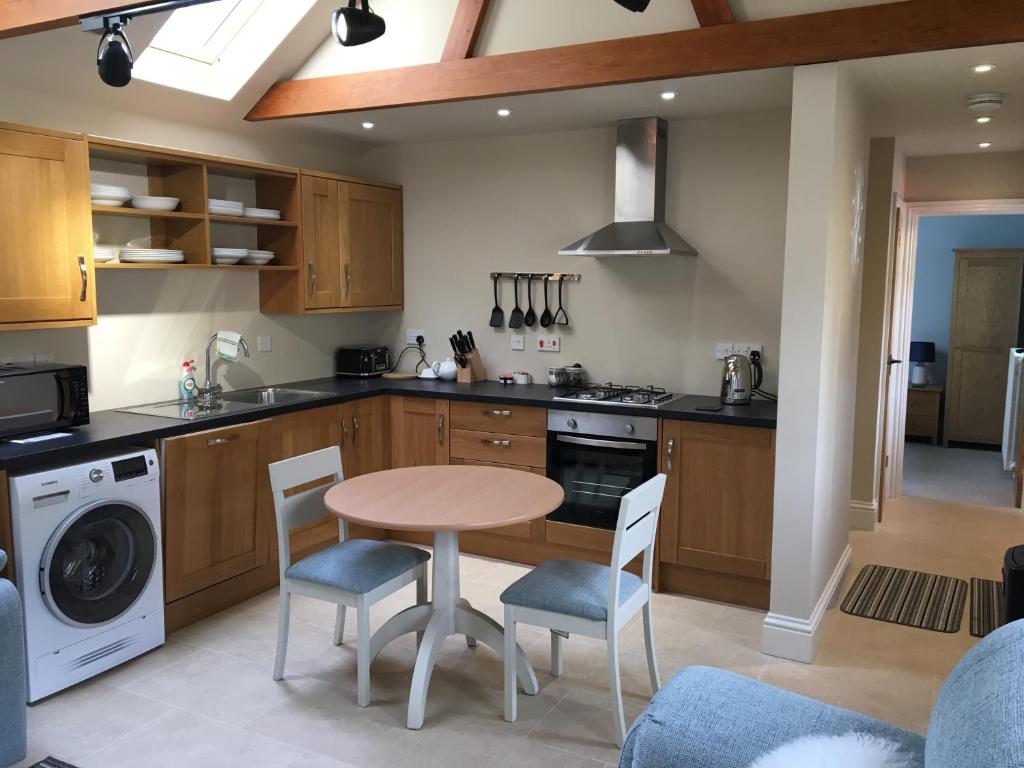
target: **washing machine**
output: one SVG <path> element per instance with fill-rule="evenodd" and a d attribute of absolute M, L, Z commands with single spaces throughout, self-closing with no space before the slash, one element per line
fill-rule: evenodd
<path fill-rule="evenodd" d="M 17 586 L 23 602 L 28 673 L 28 702 L 34 702 L 153 649 L 164 642 L 163 595 L 159 466 L 153 449 L 137 449 L 75 465 L 10 478 L 10 490 Z"/>

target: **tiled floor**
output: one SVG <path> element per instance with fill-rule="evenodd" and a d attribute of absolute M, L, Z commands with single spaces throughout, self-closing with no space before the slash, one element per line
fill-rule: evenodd
<path fill-rule="evenodd" d="M 31 761 L 51 753 L 84 768 L 219 766 L 257 768 L 368 768 L 380 766 L 558 766 L 599 768 L 618 759 L 612 743 L 603 644 L 575 636 L 566 644 L 565 674 L 556 680 L 547 673 L 549 643 L 544 632 L 523 627 L 519 635 L 537 670 L 542 689 L 539 697 L 520 696 L 520 721 L 507 725 L 501 715 L 501 669 L 497 657 L 483 646 L 472 651 L 452 638 L 432 678 L 425 727 L 417 733 L 404 728 L 406 698 L 414 652 L 414 636 L 403 638 L 385 650 L 373 667 L 373 703 L 364 710 L 355 705 L 354 644 L 336 648 L 329 643 L 334 609 L 316 601 L 296 599 L 286 679 L 278 684 L 271 680 L 275 624 L 275 594 L 268 593 L 173 635 L 162 649 L 29 709 Z M 768 658 L 759 652 L 762 613 L 668 594 L 655 598 L 657 646 L 663 679 L 687 664 L 707 664 L 726 668 L 830 702 L 856 709 L 923 732 L 934 695 L 951 666 L 972 644 L 965 617 L 960 634 L 946 635 L 845 616 L 833 608 L 827 615 L 820 655 L 812 666 Z M 1021 517 L 1009 511 L 962 507 L 906 497 L 888 505 L 882 530 L 853 535 L 854 564 L 846 578 L 847 585 L 862 564 L 877 562 L 960 576 L 997 577 L 1001 553 L 1010 541 L 1022 539 Z M 477 606 L 500 619 L 498 593 L 525 568 L 464 556 L 462 564 L 463 593 Z M 621 659 L 626 713 L 630 720 L 642 711 L 650 696 L 640 628 L 635 622 L 624 631 Z M 411 589 L 378 609 L 374 624 L 413 599 Z"/>

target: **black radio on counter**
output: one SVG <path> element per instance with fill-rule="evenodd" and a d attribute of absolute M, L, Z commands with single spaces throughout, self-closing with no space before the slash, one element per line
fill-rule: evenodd
<path fill-rule="evenodd" d="M 339 347 L 335 354 L 335 371 L 337 376 L 362 377 L 370 377 L 379 376 L 391 369 L 391 355 L 388 347 L 382 346 L 355 345 Z"/>

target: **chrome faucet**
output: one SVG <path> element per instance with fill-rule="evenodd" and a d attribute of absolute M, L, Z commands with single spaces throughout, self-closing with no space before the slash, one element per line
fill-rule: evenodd
<path fill-rule="evenodd" d="M 209 406 L 213 404 L 220 396 L 222 392 L 222 387 L 214 382 L 211 364 L 211 350 L 219 335 L 215 332 L 209 339 L 205 352 L 205 368 L 206 374 L 204 384 L 200 389 L 198 395 L 198 399 L 201 404 Z M 238 344 L 241 348 L 246 358 L 250 357 L 249 349 L 244 339 L 240 335 Z"/>

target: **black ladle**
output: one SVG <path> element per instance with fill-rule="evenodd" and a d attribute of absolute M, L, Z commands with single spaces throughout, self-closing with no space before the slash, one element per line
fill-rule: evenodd
<path fill-rule="evenodd" d="M 500 305 L 498 297 L 498 276 L 493 276 L 494 297 L 495 305 L 493 307 L 489 323 L 490 327 L 498 328 L 504 326 L 504 313 Z"/>
<path fill-rule="evenodd" d="M 525 326 L 533 328 L 537 320 L 537 316 L 532 303 L 532 286 L 533 274 L 531 273 L 528 278 L 528 285 L 527 289 L 528 295 L 528 308 L 524 318 L 524 322 Z"/>
<path fill-rule="evenodd" d="M 518 283 L 519 277 L 517 273 L 514 277 L 515 306 L 509 317 L 508 328 L 517 329 L 523 326 L 524 314 L 519 304 Z"/>
<path fill-rule="evenodd" d="M 570 320 L 563 306 L 562 292 L 565 276 L 561 275 L 559 278 L 558 287 L 558 307 L 553 319 L 553 324 L 557 325 L 566 326 L 570 325 Z"/>
<path fill-rule="evenodd" d="M 543 281 L 544 303 L 544 309 L 540 318 L 540 325 L 544 328 L 550 327 L 553 323 L 553 316 L 549 308 L 548 293 L 548 288 L 549 276 L 544 274 Z"/>

